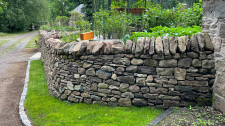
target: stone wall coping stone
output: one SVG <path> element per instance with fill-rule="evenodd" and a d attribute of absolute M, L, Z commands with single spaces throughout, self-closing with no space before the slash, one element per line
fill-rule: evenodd
<path fill-rule="evenodd" d="M 110 41 L 106 40 L 102 42 L 92 41 L 94 42 L 88 42 L 82 41 L 75 44 L 71 44 L 70 51 L 74 56 L 78 56 L 86 54 L 98 55 L 102 55 L 107 54 L 105 55 L 114 54 L 131 54 L 131 53 L 140 55 L 143 54 L 153 55 L 156 54 L 161 55 L 166 54 L 164 55 L 169 55 L 177 53 L 184 53 L 190 51 L 196 52 L 198 53 L 205 50 L 213 51 L 213 44 L 210 39 L 208 33 L 198 33 L 198 34 L 191 36 L 191 41 L 189 41 L 188 36 L 177 37 L 172 37 L 164 36 L 163 38 L 159 37 L 158 36 L 155 40 L 154 38 L 140 37 L 137 41 L 137 43 L 131 42 L 131 40 L 127 40 L 126 44 L 125 44 L 121 41 L 116 40 Z M 49 38 L 45 43 L 50 50 L 52 47 L 54 51 L 58 53 L 59 52 L 64 52 L 62 51 L 63 49 L 65 53 L 68 49 L 67 48 L 63 48 L 66 44 L 67 46 L 69 45 L 64 43 L 66 42 L 61 42 L 59 39 Z M 45 32 L 41 32 L 40 35 L 46 34 Z M 189 46 L 191 46 L 191 50 L 189 50 Z M 108 44 L 105 43 L 110 43 Z"/>

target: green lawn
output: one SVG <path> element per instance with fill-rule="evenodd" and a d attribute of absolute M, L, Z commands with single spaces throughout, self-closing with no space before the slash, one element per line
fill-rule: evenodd
<path fill-rule="evenodd" d="M 38 46 L 39 45 L 35 43 L 35 41 L 36 39 L 38 43 L 39 39 L 39 35 L 36 36 L 29 41 L 26 46 L 26 48 L 37 48 Z"/>
<path fill-rule="evenodd" d="M 1 39 L 0 42 L 0 46 L 4 45 L 5 43 L 10 42 L 11 39 Z"/>
<path fill-rule="evenodd" d="M 48 94 L 47 85 L 44 73 L 43 66 L 40 60 L 36 61 L 31 61 L 30 75 L 27 95 L 25 103 L 26 112 L 32 123 L 36 126 L 76 126 L 74 125 L 83 126 L 113 126 L 117 125 L 124 126 L 144 126 L 147 124 L 157 116 L 164 111 L 161 109 L 152 109 L 148 107 L 144 107 L 140 108 L 136 107 L 111 107 L 96 105 L 80 104 L 67 103 L 59 100 L 53 97 Z"/>

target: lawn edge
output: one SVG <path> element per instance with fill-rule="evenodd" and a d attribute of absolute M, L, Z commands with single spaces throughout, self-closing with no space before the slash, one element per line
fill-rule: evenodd
<path fill-rule="evenodd" d="M 40 52 L 37 52 L 36 54 L 29 58 L 27 68 L 25 81 L 23 91 L 21 95 L 20 101 L 19 104 L 19 112 L 20 120 L 22 121 L 22 125 L 25 126 L 32 126 L 31 122 L 28 118 L 25 112 L 24 106 L 24 102 L 26 97 L 28 88 L 29 76 L 30 66 L 30 62 L 33 60 L 40 60 Z"/>
<path fill-rule="evenodd" d="M 173 113 L 173 107 L 171 107 L 165 111 L 158 116 L 148 124 L 145 126 L 154 126 L 161 122 L 162 120 L 168 116 Z"/>

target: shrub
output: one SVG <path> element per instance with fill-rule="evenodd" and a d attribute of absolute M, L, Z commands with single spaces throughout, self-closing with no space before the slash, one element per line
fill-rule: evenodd
<path fill-rule="evenodd" d="M 70 19 L 68 17 L 64 16 L 57 16 L 56 19 L 56 21 L 60 22 L 60 25 L 64 26 L 64 24 Z"/>

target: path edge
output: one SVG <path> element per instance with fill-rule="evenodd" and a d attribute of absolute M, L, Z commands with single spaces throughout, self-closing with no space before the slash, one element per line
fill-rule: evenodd
<path fill-rule="evenodd" d="M 30 66 L 30 62 L 33 60 L 40 60 L 40 56 L 41 54 L 42 53 L 38 52 L 36 54 L 29 58 L 26 72 L 26 76 L 24 85 L 23 92 L 22 92 L 19 104 L 19 112 L 20 120 L 22 121 L 22 125 L 25 126 L 32 126 L 31 122 L 28 118 L 25 112 L 24 106 L 24 102 L 26 97 L 28 88 L 29 76 Z"/>

